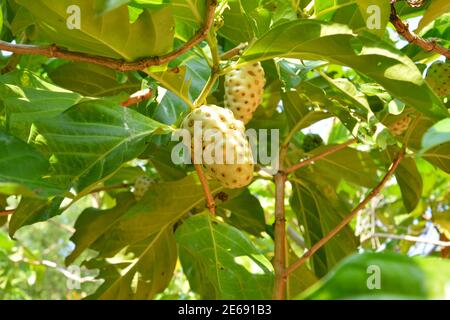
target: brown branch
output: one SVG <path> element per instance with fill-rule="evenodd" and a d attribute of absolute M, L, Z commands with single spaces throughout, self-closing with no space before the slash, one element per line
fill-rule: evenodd
<path fill-rule="evenodd" d="M 347 226 L 360 210 L 362 210 L 375 196 L 379 194 L 384 186 L 394 173 L 400 163 L 404 157 L 405 153 L 404 149 L 402 149 L 393 162 L 391 167 L 381 181 L 352 212 L 341 221 L 330 233 L 320 240 L 314 245 L 298 260 L 290 266 L 287 269 L 284 275 L 284 281 L 286 282 L 288 275 L 300 267 L 313 255 L 346 226 Z"/>
<path fill-rule="evenodd" d="M 283 173 L 279 173 L 273 178 L 275 179 L 276 195 L 275 215 L 274 238 L 275 247 L 274 254 L 274 262 L 273 262 L 275 274 L 275 280 L 273 294 L 273 300 L 284 300 L 286 293 L 286 281 L 284 281 L 284 277 L 286 266 L 286 227 L 285 206 L 284 202 L 286 181 L 286 177 Z"/>
<path fill-rule="evenodd" d="M 329 149 L 318 155 L 303 161 L 285 170 L 285 174 L 289 174 L 294 172 L 306 166 L 331 154 L 346 148 L 347 147 L 352 144 L 356 143 L 358 141 L 355 139 L 351 139 L 343 144 L 337 145 Z"/>
<path fill-rule="evenodd" d="M 78 52 L 73 52 L 54 45 L 43 47 L 32 45 L 14 44 L 3 41 L 0 41 L 0 50 L 11 52 L 18 54 L 42 55 L 51 58 L 59 58 L 71 61 L 82 62 L 87 62 L 103 66 L 123 72 L 128 71 L 134 71 L 143 70 L 149 67 L 165 64 L 187 52 L 204 40 L 207 36 L 213 24 L 215 15 L 215 11 L 217 4 L 217 0 L 206 0 L 207 9 L 204 23 L 200 30 L 195 35 L 193 38 L 177 49 L 165 55 L 145 58 L 134 62 L 129 62 L 117 59 L 110 58 Z"/>
<path fill-rule="evenodd" d="M 5 211 L 0 211 L 0 217 L 8 216 L 13 214 L 16 211 L 14 210 L 3 210 Z"/>
<path fill-rule="evenodd" d="M 242 51 L 246 49 L 248 47 L 248 43 L 241 43 L 236 47 L 222 54 L 220 58 L 222 60 L 228 60 L 235 57 L 235 56 L 240 55 Z"/>
<path fill-rule="evenodd" d="M 398 33 L 408 41 L 409 43 L 414 44 L 420 47 L 427 52 L 431 52 L 433 51 L 439 54 L 444 56 L 448 59 L 450 59 L 450 50 L 437 44 L 436 41 L 432 41 L 428 40 L 422 38 L 410 31 L 408 25 L 403 22 L 397 14 L 395 6 L 395 1 L 391 1 L 391 9 L 390 20 L 393 25 Z"/>
<path fill-rule="evenodd" d="M 133 105 L 137 104 L 146 100 L 148 100 L 153 96 L 153 92 L 149 89 L 145 89 L 140 91 L 139 91 L 130 96 L 128 100 L 122 103 L 121 106 L 125 107 L 129 107 Z"/>
<path fill-rule="evenodd" d="M 199 164 L 195 164 L 194 166 L 201 183 L 203 189 L 205 194 L 206 201 L 206 205 L 212 215 L 215 216 L 216 214 L 216 204 L 214 198 L 211 193 L 208 183 L 204 174 Z"/>

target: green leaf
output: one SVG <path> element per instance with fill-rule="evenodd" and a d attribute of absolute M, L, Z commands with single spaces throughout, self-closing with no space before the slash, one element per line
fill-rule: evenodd
<path fill-rule="evenodd" d="M 11 195 L 25 195 L 31 197 L 40 197 L 45 198 L 52 195 L 59 194 L 63 191 L 51 183 L 44 177 L 48 174 L 49 164 L 47 159 L 35 149 L 31 146 L 13 136 L 0 131 L 0 193 Z"/>
<path fill-rule="evenodd" d="M 316 285 L 299 297 L 303 299 L 317 299 L 321 300 L 332 299 L 443 299 L 448 298 L 448 288 L 450 284 L 450 261 L 442 259 L 429 257 L 416 257 L 412 258 L 402 255 L 390 253 L 367 253 L 359 255 L 355 255 L 345 260 Z M 379 287 L 375 288 L 371 287 L 377 284 L 377 276 L 379 280 Z"/>
<path fill-rule="evenodd" d="M 422 139 L 422 153 L 424 149 L 425 150 L 430 149 L 437 146 L 445 143 L 450 142 L 450 118 L 442 120 L 435 124 L 430 128 L 428 130 L 425 134 Z"/>
<path fill-rule="evenodd" d="M 302 265 L 302 266 L 293 271 L 289 276 L 287 284 L 288 292 L 289 294 L 288 299 L 292 299 L 302 292 L 306 290 L 316 283 L 319 279 L 306 265 Z M 288 256 L 289 265 L 295 262 L 299 259 L 290 248 Z"/>
<path fill-rule="evenodd" d="M 49 90 L 21 87 L 7 84 L 0 89 L 0 94 L 3 98 L 7 116 L 6 123 L 9 128 L 11 133 L 27 141 L 30 137 L 32 124 L 39 120 L 48 119 L 57 116 L 71 107 L 82 99 L 80 95 L 49 84 Z"/>
<path fill-rule="evenodd" d="M 450 3 L 446 0 L 433 0 L 423 16 L 416 31 L 417 32 L 419 32 L 425 27 L 431 23 L 443 14 L 448 13 L 450 10 Z"/>
<path fill-rule="evenodd" d="M 17 208 L 11 218 L 9 226 L 9 233 L 12 238 L 17 230 L 25 226 L 49 220 L 57 215 L 61 214 L 60 205 L 64 199 L 60 197 L 50 200 L 35 199 L 29 198 L 23 198 L 20 202 Z"/>
<path fill-rule="evenodd" d="M 209 214 L 201 214 L 186 220 L 176 233 L 176 237 L 179 247 L 180 257 L 184 271 L 188 278 L 192 289 L 206 299 L 267 299 L 271 297 L 273 282 L 273 271 L 270 262 L 262 255 L 242 232 L 226 224 L 215 221 Z"/>
<path fill-rule="evenodd" d="M 225 201 L 220 207 L 229 211 L 229 214 L 225 213 L 224 219 L 227 223 L 256 236 L 260 236 L 260 234 L 266 230 L 264 211 L 258 198 L 254 196 L 246 189 L 236 197 L 228 201 Z"/>
<path fill-rule="evenodd" d="M 158 293 L 164 290 L 168 285 L 173 275 L 177 259 L 177 251 L 176 242 L 170 224 L 141 242 L 132 245 L 128 247 L 111 259 L 98 261 L 96 260 L 90 261 L 85 265 L 90 268 L 101 269 L 98 278 L 106 280 L 88 299 L 105 300 L 150 300 Z"/>
<path fill-rule="evenodd" d="M 51 162 L 55 173 L 52 177 L 61 184 L 67 186 L 73 185 L 80 192 L 92 186 L 111 175 L 126 162 L 135 158 L 145 150 L 145 141 L 150 135 L 168 132 L 168 127 L 148 118 L 128 108 L 122 108 L 106 101 L 94 100 L 81 103 L 71 108 L 60 116 L 36 123 L 40 135 L 37 139 L 37 143 L 45 145 L 51 155 Z"/>
<path fill-rule="evenodd" d="M 68 63 L 62 65 L 51 71 L 48 74 L 54 83 L 72 91 L 78 92 L 85 96 L 99 97 L 104 96 L 113 96 L 123 92 L 129 93 L 130 94 L 139 91 L 141 88 L 141 82 L 128 76 L 128 81 L 122 83 L 117 80 L 117 73 L 113 70 L 97 65 L 86 63 Z"/>
<path fill-rule="evenodd" d="M 272 29 L 249 47 L 241 58 L 241 63 L 272 59 L 276 57 L 294 58 L 310 60 L 327 60 L 334 63 L 350 67 L 374 79 L 393 95 L 404 102 L 431 117 L 441 119 L 448 116 L 448 112 L 440 100 L 425 83 L 419 70 L 411 60 L 391 45 L 367 34 L 356 36 L 345 25 L 333 24 L 312 20 L 300 20 L 282 24 Z"/>
<path fill-rule="evenodd" d="M 140 15 L 137 21 L 131 25 L 127 6 L 122 6 L 101 16 L 97 14 L 96 9 L 91 0 L 62 0 L 57 2 L 49 0 L 18 0 L 17 2 L 29 11 L 35 17 L 35 21 L 38 31 L 38 42 L 55 43 L 73 51 L 77 51 L 114 58 L 120 58 L 130 61 L 145 57 L 157 56 L 166 53 L 172 49 L 174 36 L 174 21 L 171 6 L 163 6 L 154 10 L 147 9 Z M 79 7 L 79 12 L 75 10 L 68 11 L 68 9 L 75 9 L 74 5 Z M 78 18 L 80 22 L 79 29 L 75 22 Z M 69 22 L 76 28 L 67 28 Z"/>
<path fill-rule="evenodd" d="M 117 206 L 108 210 L 88 209 L 84 211 L 77 221 L 75 227 L 77 231 L 71 239 L 76 245 L 75 249 L 66 260 L 67 265 L 72 263 L 87 247 L 98 251 L 102 257 L 107 257 L 115 254 L 124 247 L 146 239 L 150 235 L 155 233 L 166 227 L 175 223 L 192 209 L 204 203 L 204 193 L 200 184 L 192 175 L 178 181 L 161 183 L 152 185 L 142 200 L 136 203 L 133 196 L 129 193 L 121 194 L 117 201 Z M 223 188 L 212 184 L 210 189 L 214 195 Z"/>
<path fill-rule="evenodd" d="M 447 239 L 450 239 L 450 210 L 446 210 L 448 211 L 433 213 L 433 218 L 432 216 L 433 223 L 437 225 L 439 230 L 442 234 L 444 234 Z"/>
<path fill-rule="evenodd" d="M 426 160 L 447 173 L 450 173 L 450 142 L 448 142 L 435 147 L 430 149 L 425 152 L 422 156 Z"/>
<path fill-rule="evenodd" d="M 106 13 L 116 9 L 126 4 L 127 4 L 132 0 L 95 0 L 96 10 L 98 14 L 102 15 Z"/>
<path fill-rule="evenodd" d="M 396 180 L 399 185 L 402 195 L 403 202 L 408 213 L 412 212 L 417 206 L 421 198 L 422 193 L 423 183 L 421 175 L 418 170 L 415 160 L 410 158 L 405 158 L 400 164 L 397 169 L 395 173 Z"/>

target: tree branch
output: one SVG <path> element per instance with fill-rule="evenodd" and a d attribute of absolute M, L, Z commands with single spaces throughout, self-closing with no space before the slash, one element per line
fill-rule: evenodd
<path fill-rule="evenodd" d="M 395 6 L 395 1 L 391 1 L 391 9 L 390 20 L 393 25 L 399 34 L 406 39 L 409 43 L 414 44 L 420 47 L 427 52 L 431 52 L 433 51 L 439 54 L 444 56 L 448 59 L 450 59 L 450 50 L 437 44 L 436 41 L 425 40 L 417 35 L 410 31 L 408 25 L 403 22 L 397 14 Z"/>
<path fill-rule="evenodd" d="M 410 242 L 422 243 L 429 244 L 442 247 L 450 247 L 450 241 L 446 241 L 434 240 L 408 235 L 398 235 L 382 233 L 375 233 L 371 236 L 375 237 L 391 239 L 396 240 L 402 240 Z"/>
<path fill-rule="evenodd" d="M 199 164 L 194 164 L 195 168 L 205 194 L 206 202 L 207 207 L 212 215 L 215 216 L 216 214 L 216 206 L 214 198 L 211 193 L 207 180 Z"/>
<path fill-rule="evenodd" d="M 333 147 L 318 155 L 303 161 L 285 170 L 285 174 L 289 174 L 294 172 L 306 166 L 331 154 L 341 150 L 347 147 L 352 144 L 356 143 L 358 141 L 355 139 L 351 139 L 343 144 L 337 145 Z"/>
<path fill-rule="evenodd" d="M 358 206 L 335 227 L 330 233 L 320 240 L 314 245 L 298 260 L 289 267 L 287 269 L 284 275 L 284 281 L 288 280 L 287 279 L 288 275 L 300 267 L 315 253 L 337 234 L 346 226 L 349 224 L 356 214 L 366 206 L 375 196 L 379 194 L 384 186 L 394 173 L 400 163 L 404 157 L 405 153 L 405 149 L 402 149 L 392 164 L 391 167 L 381 181 L 366 197 Z"/>
<path fill-rule="evenodd" d="M 285 206 L 284 202 L 286 181 L 286 177 L 283 173 L 279 173 L 274 177 L 275 181 L 276 193 L 275 215 L 274 238 L 275 247 L 274 254 L 274 262 L 273 262 L 275 274 L 275 279 L 273 295 L 273 300 L 284 300 L 286 293 L 286 281 L 284 281 L 284 277 L 286 266 L 286 229 Z"/>
<path fill-rule="evenodd" d="M 240 55 L 242 51 L 246 49 L 248 47 L 248 43 L 241 43 L 236 47 L 222 54 L 220 58 L 222 59 L 220 60 L 228 60 L 233 58 L 238 55 Z"/>
<path fill-rule="evenodd" d="M 192 49 L 206 38 L 213 24 L 215 16 L 215 11 L 217 4 L 217 0 L 206 0 L 207 7 L 205 20 L 203 25 L 193 38 L 177 49 L 165 55 L 145 58 L 134 62 L 129 62 L 117 59 L 109 58 L 101 56 L 92 55 L 80 52 L 73 52 L 59 47 L 55 45 L 44 47 L 32 45 L 14 44 L 0 40 L 0 50 L 11 52 L 18 54 L 41 55 L 51 58 L 60 58 L 66 60 L 80 62 L 88 62 L 123 72 L 128 71 L 136 71 L 143 70 L 149 67 L 167 63 Z"/>

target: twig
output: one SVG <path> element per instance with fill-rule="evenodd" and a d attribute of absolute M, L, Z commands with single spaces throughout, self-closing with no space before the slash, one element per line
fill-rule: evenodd
<path fill-rule="evenodd" d="M 306 166 L 331 154 L 346 148 L 347 147 L 352 144 L 356 143 L 357 141 L 356 139 L 352 139 L 342 144 L 338 145 L 337 145 L 329 149 L 318 155 L 303 161 L 285 170 L 285 173 L 288 174 L 292 173 Z"/>
<path fill-rule="evenodd" d="M 14 210 L 3 210 L 5 211 L 0 211 L 0 217 L 8 216 L 13 214 L 16 211 Z"/>
<path fill-rule="evenodd" d="M 222 59 L 220 60 L 228 60 L 233 58 L 238 55 L 240 55 L 240 53 L 248 47 L 248 43 L 241 43 L 236 47 L 222 54 L 220 58 Z"/>
<path fill-rule="evenodd" d="M 215 11 L 217 4 L 217 0 L 206 0 L 207 9 L 204 23 L 200 30 L 195 35 L 193 38 L 177 49 L 165 55 L 145 58 L 134 62 L 129 62 L 117 59 L 110 58 L 78 52 L 73 52 L 59 47 L 55 45 L 44 47 L 32 45 L 13 44 L 5 41 L 0 41 L 0 50 L 11 52 L 18 54 L 43 55 L 52 58 L 59 58 L 71 61 L 83 62 L 87 62 L 103 66 L 123 72 L 128 71 L 136 71 L 143 70 L 149 67 L 159 65 L 165 64 L 187 52 L 206 38 L 213 24 L 215 15 Z"/>
<path fill-rule="evenodd" d="M 137 104 L 146 100 L 149 100 L 153 95 L 152 91 L 149 89 L 145 89 L 137 92 L 130 96 L 128 100 L 122 103 L 121 106 L 125 107 L 129 107 L 133 105 Z"/>
<path fill-rule="evenodd" d="M 408 25 L 403 22 L 397 14 L 395 6 L 395 1 L 391 1 L 391 9 L 390 20 L 393 25 L 399 34 L 405 38 L 408 42 L 416 45 L 420 47 L 427 52 L 431 52 L 433 51 L 439 54 L 444 56 L 448 59 L 450 59 L 450 50 L 437 44 L 436 41 L 425 40 L 417 35 L 410 31 Z"/>
<path fill-rule="evenodd" d="M 273 262 L 275 274 L 275 279 L 273 295 L 273 300 L 284 300 L 286 293 L 286 281 L 284 281 L 284 277 L 286 266 L 286 229 L 285 206 L 284 202 L 286 181 L 286 176 L 282 173 L 278 173 L 274 178 L 275 182 L 276 194 L 275 215 L 274 238 L 275 247 L 274 254 L 274 262 Z"/>
<path fill-rule="evenodd" d="M 404 235 L 397 235 L 381 233 L 375 233 L 374 232 L 373 237 L 385 238 L 389 239 L 402 240 L 411 242 L 415 242 L 429 244 L 442 247 L 450 247 L 450 241 L 440 241 L 417 237 L 416 236 Z"/>
<path fill-rule="evenodd" d="M 337 234 L 346 226 L 349 224 L 356 214 L 366 206 L 375 196 L 379 194 L 384 186 L 394 173 L 400 163 L 404 157 L 405 153 L 403 148 L 393 162 L 390 168 L 381 181 L 366 197 L 358 206 L 335 227 L 330 233 L 320 240 L 314 245 L 298 260 L 290 266 L 287 269 L 284 275 L 284 281 L 286 281 L 288 275 L 304 264 L 308 259 Z"/>
<path fill-rule="evenodd" d="M 206 202 L 207 207 L 212 215 L 215 216 L 216 214 L 216 206 L 214 198 L 211 193 L 208 183 L 199 163 L 194 165 L 195 168 L 205 194 Z"/>
<path fill-rule="evenodd" d="M 304 239 L 292 226 L 288 226 L 287 229 L 287 233 L 290 239 L 301 248 L 306 248 L 305 240 Z"/>

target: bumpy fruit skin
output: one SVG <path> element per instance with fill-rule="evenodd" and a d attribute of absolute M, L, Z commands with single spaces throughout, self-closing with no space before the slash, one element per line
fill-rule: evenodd
<path fill-rule="evenodd" d="M 426 80 L 432 88 L 439 96 L 444 97 L 450 94 L 450 63 L 438 62 L 434 62 L 430 67 L 427 73 Z"/>
<path fill-rule="evenodd" d="M 235 119 L 233 113 L 227 109 L 212 105 L 209 105 L 198 108 L 188 115 L 182 124 L 182 128 L 189 130 L 192 138 L 191 145 L 191 151 L 196 150 L 202 152 L 202 165 L 207 177 L 217 180 L 225 187 L 229 189 L 241 188 L 246 186 L 252 181 L 254 169 L 253 158 L 250 145 L 245 134 L 245 127 L 241 121 Z M 202 135 L 197 137 L 194 130 L 196 124 L 201 124 L 202 130 Z"/>
<path fill-rule="evenodd" d="M 305 152 L 309 152 L 323 145 L 324 144 L 323 140 L 320 135 L 316 134 L 307 134 L 304 138 L 303 142 L 302 147 Z"/>
<path fill-rule="evenodd" d="M 405 115 L 405 116 L 401 118 L 395 122 L 393 124 L 389 125 L 389 129 L 393 135 L 398 136 L 399 136 L 406 132 L 412 120 L 410 116 L 409 115 Z"/>
<path fill-rule="evenodd" d="M 225 107 L 230 109 L 234 114 L 236 119 L 241 120 L 245 125 L 252 119 L 253 114 L 261 103 L 266 82 L 264 70 L 259 62 L 251 64 L 246 65 L 239 69 L 234 70 L 226 75 L 225 84 Z"/>
<path fill-rule="evenodd" d="M 134 193 L 136 200 L 141 200 L 144 196 L 145 194 L 153 183 L 154 182 L 150 177 L 143 175 L 137 178 L 135 182 L 134 189 Z"/>

